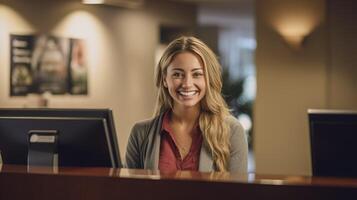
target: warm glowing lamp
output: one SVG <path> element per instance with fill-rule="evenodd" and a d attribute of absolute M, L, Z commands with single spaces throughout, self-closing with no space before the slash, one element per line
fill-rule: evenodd
<path fill-rule="evenodd" d="M 301 49 L 304 41 L 307 36 L 310 35 L 314 28 L 314 24 L 308 21 L 300 20 L 301 21 L 294 19 L 296 20 L 280 21 L 282 22 L 276 24 L 276 29 L 277 31 L 288 45 L 293 49 L 297 50 Z"/>
<path fill-rule="evenodd" d="M 104 2 L 104 0 L 82 0 L 82 3 L 85 4 L 103 4 Z"/>
<path fill-rule="evenodd" d="M 291 0 L 271 0 L 266 6 L 266 10 L 264 18 L 271 24 L 275 31 L 281 36 L 288 46 L 295 50 L 303 49 L 302 48 L 305 40 L 324 19 L 324 1 L 322 0 L 315 1 L 307 0 L 301 0 L 297 1 Z"/>
<path fill-rule="evenodd" d="M 137 8 L 143 5 L 145 0 L 82 0 L 82 3 L 85 4 L 102 4 L 112 6 L 122 7 L 127 8 Z"/>
<path fill-rule="evenodd" d="M 302 48 L 302 46 L 304 39 L 307 36 L 301 35 L 282 35 L 283 38 L 289 46 L 293 49 L 294 49 L 298 50 Z"/>

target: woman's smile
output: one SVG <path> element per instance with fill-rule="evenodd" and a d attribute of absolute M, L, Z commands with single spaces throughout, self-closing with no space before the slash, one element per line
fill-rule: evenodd
<path fill-rule="evenodd" d="M 199 91 L 197 90 L 184 91 L 180 91 L 179 89 L 178 94 L 184 97 L 191 97 L 199 93 Z"/>

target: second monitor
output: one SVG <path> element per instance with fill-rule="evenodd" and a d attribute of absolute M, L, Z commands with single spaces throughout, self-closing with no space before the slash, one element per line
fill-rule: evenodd
<path fill-rule="evenodd" d="M 309 110 L 308 113 L 309 117 L 310 133 L 311 152 L 313 175 L 316 176 L 327 176 L 350 177 L 357 177 L 357 161 L 355 158 L 357 150 L 357 112 L 351 111 L 327 110 Z"/>
<path fill-rule="evenodd" d="M 29 142 L 29 131 L 37 132 L 58 132 L 58 147 L 61 152 L 59 152 L 59 166 L 93 166 L 116 167 L 122 167 L 118 146 L 112 112 L 108 109 L 0 109 L 0 148 L 2 151 L 4 163 L 15 164 L 25 164 L 23 158 L 25 145 L 24 142 Z M 22 155 L 17 159 L 13 160 L 16 152 Z M 17 146 L 14 152 L 7 151 L 8 149 Z M 69 158 L 74 160 L 69 162 Z"/>

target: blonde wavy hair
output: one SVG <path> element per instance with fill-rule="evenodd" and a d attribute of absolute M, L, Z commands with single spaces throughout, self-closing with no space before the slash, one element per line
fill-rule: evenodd
<path fill-rule="evenodd" d="M 199 119 L 199 124 L 204 140 L 205 145 L 207 145 L 211 151 L 216 168 L 220 171 L 228 171 L 230 151 L 229 128 L 224 119 L 231 114 L 221 94 L 222 85 L 221 74 L 221 67 L 213 51 L 202 41 L 194 37 L 189 37 L 183 36 L 172 41 L 165 50 L 157 66 L 155 76 L 156 85 L 158 89 L 158 96 L 154 116 L 173 108 L 173 100 L 163 82 L 167 72 L 167 68 L 177 54 L 184 52 L 189 52 L 199 56 L 203 62 L 204 68 L 204 75 L 207 88 L 205 95 L 201 101 L 201 111 Z"/>

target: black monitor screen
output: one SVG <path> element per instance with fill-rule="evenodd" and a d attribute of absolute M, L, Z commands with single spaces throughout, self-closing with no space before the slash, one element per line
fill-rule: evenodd
<path fill-rule="evenodd" d="M 355 158 L 357 153 L 357 112 L 349 111 L 318 110 L 309 110 L 310 136 L 311 149 L 312 167 L 314 176 L 328 176 L 351 177 L 357 177 L 357 159 Z"/>
<path fill-rule="evenodd" d="M 14 155 L 25 149 L 24 143 L 19 144 L 17 139 L 13 138 L 8 138 L 10 130 L 12 135 L 16 133 L 16 137 L 28 137 L 28 129 L 34 130 L 35 129 L 40 130 L 44 129 L 55 130 L 59 130 L 58 144 L 59 150 L 65 152 L 67 156 L 63 155 L 63 153 L 59 152 L 59 166 L 99 166 L 122 167 L 117 141 L 115 127 L 112 112 L 108 109 L 15 109 L 0 109 L 1 124 L 0 131 L 0 149 L 4 158 L 4 163 L 15 164 L 26 164 L 25 159 L 13 161 Z M 76 144 L 76 152 L 68 153 L 71 148 L 64 144 Z M 101 153 L 93 154 L 96 151 L 107 155 L 102 158 L 89 158 L 89 156 L 95 156 Z M 72 158 L 79 161 L 75 163 L 66 161 Z M 83 151 L 94 151 L 86 156 Z M 19 129 L 25 123 L 27 130 Z M 7 151 L 8 148 L 12 149 L 16 148 L 14 152 Z M 29 138 L 22 138 L 21 141 L 27 140 Z M 1 138 L 7 138 L 6 142 Z M 68 155 L 72 155 L 72 157 L 67 158 Z M 85 158 L 88 161 L 82 162 Z M 111 158 L 109 163 L 107 158 Z M 16 150 L 21 145 L 20 149 Z"/>
<path fill-rule="evenodd" d="M 74 109 L 54 108 L 56 109 L 50 108 L 2 108 L 0 111 L 0 116 L 4 116 L 19 117 L 23 116 L 26 117 L 75 117 L 84 118 L 89 117 L 98 118 L 102 118 L 106 119 L 107 124 L 109 133 L 109 139 L 111 143 L 111 147 L 113 148 L 114 167 L 122 167 L 118 145 L 116 132 L 114 122 L 113 112 L 109 109 Z"/>

